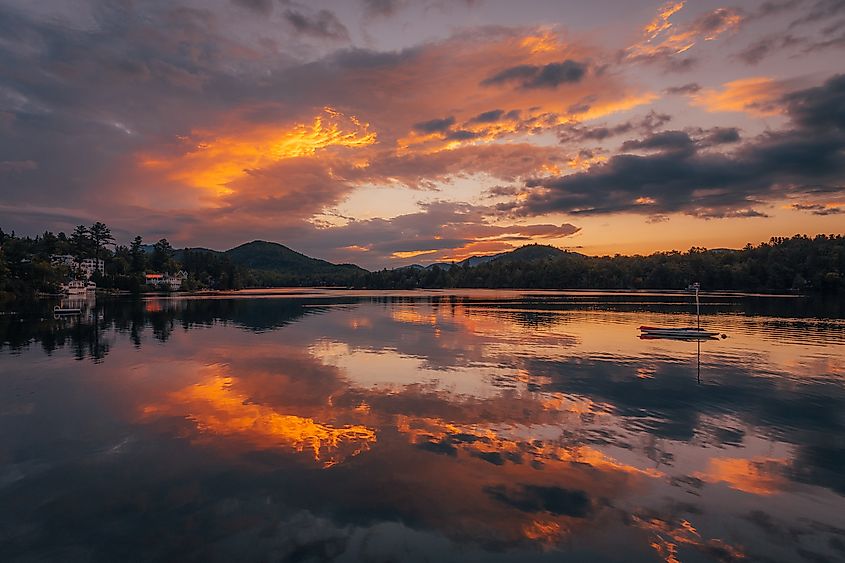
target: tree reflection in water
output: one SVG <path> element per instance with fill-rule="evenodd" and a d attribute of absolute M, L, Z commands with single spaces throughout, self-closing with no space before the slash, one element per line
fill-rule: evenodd
<path fill-rule="evenodd" d="M 797 317 L 795 302 L 762 306 L 729 296 L 705 307 L 705 322 L 717 322 L 732 338 L 714 342 L 642 341 L 635 327 L 689 315 L 685 296 L 600 296 L 479 292 L 475 294 L 363 295 L 346 294 L 129 300 L 105 299 L 87 304 L 81 317 L 54 319 L 47 306 L 0 318 L 3 380 L 10 392 L 0 398 L 0 454 L 5 464 L 0 479 L 0 549 L 13 558 L 165 559 L 320 560 L 401 559 L 409 553 L 439 560 L 616 560 L 621 552 L 627 560 L 809 560 L 842 556 L 845 543 L 843 447 L 835 437 L 845 435 L 843 373 L 844 326 L 840 318 Z"/>

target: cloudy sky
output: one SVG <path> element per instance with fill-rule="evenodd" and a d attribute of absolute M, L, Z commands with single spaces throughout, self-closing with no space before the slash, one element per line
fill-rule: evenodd
<path fill-rule="evenodd" d="M 539 242 L 598 254 L 744 245 L 781 235 L 845 232 L 845 73 L 845 0 L 624 1 L 502 0 L 38 0 L 0 0 L 0 228 L 30 234 L 104 220 L 122 243 L 139 233 L 151 242 L 165 236 L 174 244 L 224 249 L 254 239 L 278 241 L 313 256 L 378 268 L 453 259 Z"/>

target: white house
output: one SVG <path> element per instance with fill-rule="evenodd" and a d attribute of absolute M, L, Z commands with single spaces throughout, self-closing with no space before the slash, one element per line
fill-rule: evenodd
<path fill-rule="evenodd" d="M 104 274 L 104 261 L 101 259 L 88 258 L 84 259 L 80 262 L 72 255 L 51 255 L 51 263 L 56 266 L 64 266 L 70 269 L 76 275 L 85 279 L 90 279 L 96 271 L 101 274 Z"/>
<path fill-rule="evenodd" d="M 95 272 L 99 272 L 102 276 L 104 273 L 104 262 L 102 259 L 86 258 L 80 264 L 80 270 L 85 278 L 89 279 L 93 276 Z"/>

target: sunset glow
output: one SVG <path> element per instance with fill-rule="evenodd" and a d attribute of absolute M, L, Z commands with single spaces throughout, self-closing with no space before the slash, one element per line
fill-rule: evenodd
<path fill-rule="evenodd" d="M 273 0 L 221 0 L 211 5 L 195 0 L 135 5 L 118 14 L 86 0 L 72 13 L 53 0 L 40 7 L 15 0 L 0 11 L 17 35 L 0 52 L 6 79 L 0 85 L 0 133 L 10 150 L 0 156 L 0 222 L 6 232 L 71 231 L 75 225 L 106 217 L 120 245 L 139 234 L 151 242 L 165 237 L 174 245 L 224 250 L 255 239 L 277 242 L 312 257 L 379 270 L 506 252 L 530 243 L 547 244 L 591 255 L 648 253 L 701 247 L 738 248 L 780 236 L 842 232 L 842 126 L 829 118 L 842 103 L 841 42 L 834 24 L 842 9 L 819 0 L 736 3 L 642 0 L 609 6 L 534 0 L 516 6 L 501 0 L 472 2 L 386 1 L 279 3 Z"/>
<path fill-rule="evenodd" d="M 232 133 L 197 132 L 184 142 L 196 143 L 178 157 L 164 158 L 147 157 L 140 160 L 141 167 L 164 172 L 169 179 L 194 187 L 208 190 L 219 196 L 231 195 L 235 190 L 232 183 L 253 171 L 257 171 L 279 160 L 310 157 L 320 150 L 332 147 L 359 148 L 376 143 L 376 133 L 367 131 L 370 127 L 353 116 L 347 117 L 328 107 L 309 124 L 300 123 L 288 128 L 259 126 Z"/>

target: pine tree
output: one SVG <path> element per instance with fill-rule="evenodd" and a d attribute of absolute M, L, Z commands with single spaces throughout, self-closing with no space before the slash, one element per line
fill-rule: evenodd
<path fill-rule="evenodd" d="M 98 261 L 100 258 L 100 252 L 108 245 L 114 243 L 114 239 L 109 228 L 104 224 L 100 222 L 95 222 L 89 230 L 90 237 L 94 251 L 94 256 Z"/>
<path fill-rule="evenodd" d="M 144 251 L 142 248 L 143 240 L 141 236 L 136 236 L 130 245 L 129 251 L 131 272 L 134 273 L 139 273 L 143 272 L 145 268 L 146 256 Z"/>

